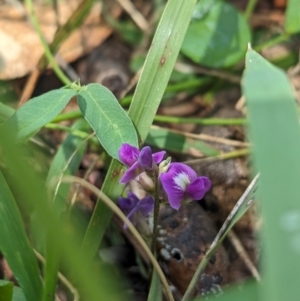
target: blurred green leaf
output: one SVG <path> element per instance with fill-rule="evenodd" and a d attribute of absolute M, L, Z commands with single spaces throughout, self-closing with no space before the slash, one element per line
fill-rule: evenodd
<path fill-rule="evenodd" d="M 0 122 L 1 122 L 6 120 L 14 114 L 15 110 L 12 108 L 6 105 L 1 102 L 0 103 L 0 119 L 1 117 Z"/>
<path fill-rule="evenodd" d="M 57 182 L 60 176 L 65 175 L 74 175 L 78 169 L 80 164 L 88 142 L 83 142 L 83 139 L 70 133 L 64 140 L 56 153 L 51 164 L 47 177 L 46 182 L 50 183 L 53 178 L 57 177 Z M 65 205 L 67 197 L 69 192 L 70 184 L 65 184 L 60 185 L 56 193 L 55 200 L 55 208 L 60 215 Z M 73 130 L 79 130 L 88 131 L 89 127 L 87 123 L 84 119 L 80 119 L 74 123 L 72 127 Z M 71 158 L 72 154 L 74 156 Z"/>
<path fill-rule="evenodd" d="M 10 301 L 12 300 L 13 292 L 13 287 L 14 287 L 13 283 L 9 281 L 3 280 L 0 279 L 0 301 Z"/>
<path fill-rule="evenodd" d="M 285 17 L 285 31 L 288 33 L 294 34 L 295 33 L 300 32 L 300 1 L 298 0 L 288 0 L 288 2 Z"/>
<path fill-rule="evenodd" d="M 26 139 L 33 135 L 43 126 L 49 122 L 59 114 L 65 107 L 72 97 L 76 95 L 76 91 L 68 89 L 60 89 L 56 90 L 53 90 L 40 96 L 34 98 L 30 100 L 16 111 L 4 124 L 1 130 L 6 131 L 10 131 L 15 139 L 19 142 Z"/>
<path fill-rule="evenodd" d="M 264 223 L 263 232 L 263 244 L 264 254 L 261 268 L 264 272 L 263 285 L 260 289 L 261 300 L 281 301 L 286 300 L 298 300 L 300 295 L 300 287 L 295 279 L 300 279 L 300 238 L 299 234 L 300 228 L 300 187 L 299 183 L 300 175 L 300 134 L 299 121 L 296 110 L 296 103 L 291 85 L 287 76 L 283 71 L 275 67 L 254 51 L 249 49 L 246 56 L 246 67 L 243 77 L 243 91 L 247 102 L 249 113 L 249 131 L 254 153 L 254 162 L 260 174 L 259 198 L 262 210 Z"/>
<path fill-rule="evenodd" d="M 13 293 L 13 299 L 11 300 L 16 301 L 26 301 L 26 299 L 24 295 L 23 291 L 20 287 L 14 286 Z"/>
<path fill-rule="evenodd" d="M 28 240 L 20 213 L 13 196 L 1 172 L 0 173 L 0 218 L 1 222 L 0 241 L 0 248 L 12 270 L 18 282 L 23 289 L 25 295 L 27 300 L 40 300 L 42 293 L 42 283 L 40 277 L 37 261 Z"/>
<path fill-rule="evenodd" d="M 232 287 L 225 289 L 224 290 L 223 294 L 221 295 L 216 296 L 212 294 L 205 297 L 205 301 L 212 301 L 216 300 L 221 301 L 256 301 L 260 300 L 259 297 L 258 290 L 259 292 L 259 283 L 253 281 L 249 281 L 240 285 L 235 285 Z M 194 301 L 202 301 L 203 297 L 199 297 L 194 299 L 192 300 Z"/>
<path fill-rule="evenodd" d="M 152 277 L 151 282 L 150 288 L 147 301 L 162 301 L 162 292 L 160 279 L 155 269 L 153 269 Z"/>
<path fill-rule="evenodd" d="M 170 151 L 181 153 L 190 154 L 192 153 L 192 149 L 207 156 L 215 156 L 219 154 L 219 151 L 211 147 L 202 141 L 188 138 L 183 135 L 175 133 L 166 129 L 153 127 L 150 130 L 148 137 L 147 135 L 146 143 L 156 147 Z"/>
<path fill-rule="evenodd" d="M 89 84 L 88 86 L 82 87 L 78 95 L 78 104 L 83 115 L 95 132 L 97 137 L 105 150 L 107 151 L 109 155 L 118 160 L 119 160 L 118 151 L 123 143 L 128 143 L 134 146 L 138 147 L 138 141 L 135 129 L 130 119 L 113 94 L 104 86 L 97 84 Z"/>
<path fill-rule="evenodd" d="M 13 282 L 12 282 L 5 280 L 0 279 L 0 301 L 26 301 L 25 297 L 21 288 L 20 287 L 14 286 Z"/>
<path fill-rule="evenodd" d="M 241 60 L 245 53 L 247 47 L 247 43 L 251 40 L 250 30 L 246 20 L 243 15 L 238 12 L 235 7 L 226 2 L 219 0 L 201 0 L 196 6 L 193 17 L 182 45 L 181 52 L 195 62 L 208 67 L 218 68 L 231 66 Z"/>
<path fill-rule="evenodd" d="M 0 146 L 2 154 L 2 158 L 7 166 L 9 166 L 9 172 L 5 171 L 5 177 L 11 189 L 22 206 L 22 212 L 28 216 L 31 214 L 33 207 L 36 213 L 39 232 L 45 233 L 50 230 L 51 234 L 47 237 L 50 246 L 61 249 L 61 261 L 63 265 L 64 274 L 72 284 L 76 285 L 76 289 L 82 300 L 91 301 L 121 301 L 126 299 L 127 295 L 126 291 L 121 291 L 122 280 L 119 274 L 113 272 L 111 268 L 105 265 L 96 270 L 95 265 L 91 266 L 90 261 L 86 259 L 86 254 L 80 254 L 77 240 L 69 233 L 68 228 L 64 228 L 62 220 L 58 218 L 56 213 L 52 205 L 48 200 L 44 180 L 41 174 L 37 174 L 32 166 L 28 164 L 27 149 L 21 144 L 16 148 L 14 143 L 10 140 L 10 133 L 4 133 L 0 132 L 1 137 L 0 142 Z M 0 215 L 1 224 L 0 241 L 6 227 L 6 224 L 9 228 L 12 223 L 17 229 L 21 228 L 12 220 L 12 215 L 8 216 L 6 212 L 5 218 Z M 42 297 L 27 297 L 25 290 L 34 285 L 34 277 L 27 278 L 29 285 L 24 285 L 19 281 L 26 297 L 27 301 L 40 301 Z M 33 267 L 27 259 L 25 268 L 17 262 L 16 264 L 21 268 L 23 273 L 29 273 Z M 21 252 L 22 248 L 17 248 L 15 252 L 10 254 L 11 256 L 15 254 L 20 258 L 26 256 Z M 16 239 L 10 235 L 8 241 L 10 244 L 20 244 L 18 237 Z M 0 209 L 3 209 L 3 202 L 0 198 Z M 5 194 L 0 185 L 1 197 Z M 35 293 L 40 292 L 36 288 Z M 40 274 L 37 279 L 40 281 Z"/>

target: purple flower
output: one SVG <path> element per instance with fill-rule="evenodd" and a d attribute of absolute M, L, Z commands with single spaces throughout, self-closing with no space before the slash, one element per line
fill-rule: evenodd
<path fill-rule="evenodd" d="M 151 170 L 157 164 L 161 162 L 166 152 L 164 151 L 157 152 L 152 154 L 152 149 L 148 146 L 141 149 L 141 151 L 137 148 L 126 143 L 124 143 L 119 150 L 119 157 L 121 162 L 129 168 L 124 174 L 119 183 L 125 184 L 134 179 L 144 170 Z"/>
<path fill-rule="evenodd" d="M 171 163 L 167 171 L 160 174 L 160 180 L 164 190 L 166 193 L 171 207 L 177 210 L 179 209 L 182 201 L 186 201 L 199 200 L 203 198 L 206 192 L 210 189 L 211 185 L 211 181 L 206 177 L 197 177 L 196 173 L 193 169 L 186 165 L 182 163 Z"/>
<path fill-rule="evenodd" d="M 142 216 L 146 216 L 150 214 L 153 211 L 154 207 L 154 201 L 153 197 L 149 195 L 144 198 L 140 200 L 139 199 L 134 193 L 130 192 L 129 192 L 127 198 L 121 196 L 118 200 L 118 204 L 122 211 L 124 211 L 126 215 L 127 213 L 127 218 L 133 223 L 135 223 L 135 218 L 138 213 L 141 213 Z M 124 228 L 126 228 L 126 225 L 124 225 Z"/>

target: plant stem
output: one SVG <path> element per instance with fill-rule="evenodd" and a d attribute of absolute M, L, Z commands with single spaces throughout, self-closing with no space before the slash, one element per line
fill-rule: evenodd
<path fill-rule="evenodd" d="M 246 119 L 244 118 L 189 118 L 170 116 L 168 116 L 156 115 L 154 119 L 154 120 L 158 122 L 179 123 L 193 124 L 210 125 L 222 125 L 226 126 L 231 125 L 242 125 L 246 124 Z"/>
<path fill-rule="evenodd" d="M 245 17 L 247 21 L 249 20 L 253 12 L 258 1 L 259 0 L 249 0 L 247 4 L 247 6 L 244 13 L 244 17 Z"/>
<path fill-rule="evenodd" d="M 254 47 L 252 48 L 256 51 L 259 52 L 265 48 L 268 48 L 278 44 L 287 40 L 290 38 L 290 35 L 286 33 L 284 33 L 282 34 L 277 36 Z"/>
<path fill-rule="evenodd" d="M 158 231 L 158 221 L 160 204 L 159 201 L 159 185 L 158 174 L 157 174 L 154 181 L 155 187 L 154 197 L 155 201 L 154 205 L 153 224 L 153 230 L 151 246 L 151 250 L 153 254 L 155 254 L 156 248 L 156 242 Z"/>
<path fill-rule="evenodd" d="M 69 79 L 62 71 L 56 62 L 52 54 L 49 46 L 46 41 L 40 26 L 34 10 L 33 4 L 31 0 L 25 0 L 27 7 L 28 8 L 31 20 L 39 36 L 39 37 L 44 49 L 46 58 L 47 58 L 53 70 L 57 76 L 65 85 L 69 85 L 72 83 Z"/>
<path fill-rule="evenodd" d="M 159 122 L 174 123 L 178 124 L 179 123 L 194 124 L 209 125 L 221 125 L 225 126 L 234 125 L 242 125 L 246 124 L 246 119 L 244 118 L 188 118 L 172 116 L 156 115 L 154 118 L 155 121 Z M 52 123 L 57 123 L 63 121 L 75 119 L 81 117 L 82 117 L 82 113 L 79 111 L 71 111 L 73 112 L 64 113 L 59 115 L 54 119 L 53 119 Z"/>

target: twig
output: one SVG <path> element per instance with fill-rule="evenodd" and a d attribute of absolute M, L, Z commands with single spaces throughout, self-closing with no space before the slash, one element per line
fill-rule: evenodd
<path fill-rule="evenodd" d="M 180 134 L 188 138 L 191 138 L 197 140 L 201 140 L 213 142 L 227 145 L 239 147 L 249 147 L 250 145 L 249 143 L 245 142 L 228 139 L 214 136 L 209 135 L 205 134 L 197 134 L 180 131 L 178 130 L 168 129 L 169 132 L 173 133 Z M 153 125 L 151 128 L 156 129 L 163 129 L 165 128 Z"/>
<path fill-rule="evenodd" d="M 130 0 L 117 0 L 118 2 L 129 15 L 139 28 L 143 31 L 147 31 L 149 27 L 149 25 L 147 21 L 143 16 L 135 7 Z"/>
<path fill-rule="evenodd" d="M 244 262 L 246 266 L 249 270 L 254 278 L 259 282 L 261 279 L 261 278 L 257 269 L 251 260 L 240 240 L 237 236 L 233 230 L 230 230 L 227 235 L 230 241 L 238 254 Z"/>

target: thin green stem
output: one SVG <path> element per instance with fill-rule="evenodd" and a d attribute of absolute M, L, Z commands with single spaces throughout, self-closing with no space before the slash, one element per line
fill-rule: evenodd
<path fill-rule="evenodd" d="M 65 131 L 66 132 L 72 133 L 73 135 L 83 139 L 85 139 L 89 138 L 92 143 L 95 144 L 99 145 L 99 143 L 96 137 L 90 137 L 90 134 L 80 130 L 76 130 L 70 127 L 61 125 L 59 124 L 49 123 L 44 126 L 44 127 L 49 129 Z"/>
<path fill-rule="evenodd" d="M 206 76 L 207 77 L 195 78 L 187 79 L 187 80 L 179 82 L 174 84 L 168 85 L 165 91 L 165 95 L 168 93 L 174 93 L 184 91 L 188 92 L 189 90 L 194 89 L 198 89 L 210 83 L 213 79 L 212 77 Z M 133 97 L 133 95 L 129 95 L 124 97 L 124 98 L 119 101 L 122 106 L 126 106 L 130 104 Z"/>
<path fill-rule="evenodd" d="M 225 126 L 234 125 L 242 125 L 246 124 L 246 119 L 244 118 L 189 118 L 170 116 L 157 115 L 154 117 L 154 121 L 160 122 L 173 123 L 199 124 L 204 125 L 221 125 Z M 79 111 L 71 111 L 73 112 L 64 113 L 57 116 L 52 122 L 53 123 L 57 123 L 62 121 L 71 120 L 81 117 L 82 117 L 82 113 Z"/>
<path fill-rule="evenodd" d="M 31 0 L 25 0 L 27 8 L 28 8 L 31 20 L 39 36 L 41 42 L 44 49 L 45 55 L 49 62 L 53 70 L 57 76 L 65 85 L 69 85 L 72 83 L 69 79 L 62 71 L 56 62 L 52 54 L 49 46 L 46 41 L 40 26 L 34 10 L 33 4 Z"/>
<path fill-rule="evenodd" d="M 224 160 L 232 159 L 243 156 L 247 156 L 250 152 L 250 149 L 248 148 L 243 148 L 245 149 L 241 149 L 229 152 L 214 156 L 212 156 L 205 158 L 197 159 L 193 160 L 185 161 L 186 164 L 197 164 L 211 162 L 211 161 Z"/>
<path fill-rule="evenodd" d="M 159 122 L 176 123 L 176 124 L 180 123 L 191 124 L 212 125 L 225 125 L 223 126 L 232 125 L 242 125 L 246 124 L 246 119 L 244 118 L 192 118 L 186 118 L 182 117 L 168 116 L 156 115 L 154 119 L 155 121 Z"/>
<path fill-rule="evenodd" d="M 283 34 L 277 36 L 254 47 L 252 48 L 256 51 L 259 52 L 265 48 L 268 48 L 278 44 L 282 42 L 287 41 L 290 37 L 291 36 L 287 33 L 283 33 Z"/>
<path fill-rule="evenodd" d="M 249 0 L 247 4 L 247 6 L 244 13 L 244 17 L 245 17 L 248 22 L 253 12 L 258 1 L 259 0 Z"/>

